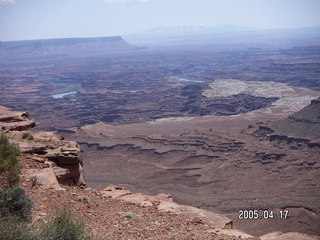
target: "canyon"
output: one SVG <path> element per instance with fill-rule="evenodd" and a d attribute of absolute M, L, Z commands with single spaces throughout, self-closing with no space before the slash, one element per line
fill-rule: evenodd
<path fill-rule="evenodd" d="M 65 141 L 62 136 L 49 132 L 36 132 L 28 130 L 35 126 L 35 122 L 28 118 L 28 112 L 19 112 L 0 106 L 0 130 L 8 135 L 11 143 L 17 146 L 21 152 L 20 158 L 23 166 L 20 185 L 27 190 L 32 199 L 36 203 L 33 213 L 33 225 L 40 221 L 47 221 L 47 215 L 55 208 L 67 205 L 86 218 L 86 224 L 90 226 L 96 234 L 99 228 L 99 239 L 119 238 L 119 233 L 124 239 L 130 236 L 147 238 L 155 233 L 158 239 L 166 239 L 173 236 L 183 239 L 200 239 L 215 238 L 236 240 L 243 239 L 258 239 L 251 235 L 233 228 L 233 221 L 227 216 L 210 211 L 189 206 L 175 203 L 170 194 L 160 194 L 153 196 L 140 193 L 132 193 L 122 187 L 111 185 L 101 190 L 95 190 L 91 188 L 86 188 L 83 179 L 82 162 L 79 156 L 79 147 L 75 142 Z M 319 239 L 318 237 L 294 232 L 283 233 L 278 231 L 262 235 L 259 239 L 264 240 L 299 239 L 312 240 Z M 274 135 L 264 134 L 273 130 L 265 126 L 249 127 L 250 131 L 245 133 L 253 136 L 257 134 L 261 137 L 268 137 L 270 142 L 276 139 L 284 140 Z M 263 164 L 267 164 L 274 159 L 278 160 L 283 156 L 274 154 L 262 154 Z M 230 146 L 225 146 L 219 150 L 236 149 L 245 143 L 239 142 L 234 142 Z M 109 226 L 108 231 L 105 230 L 105 212 L 109 212 L 108 220 Z M 306 139 L 291 139 L 291 143 L 297 142 L 311 143 Z M 307 147 L 320 148 L 320 143 L 307 144 Z M 312 102 L 313 107 L 319 108 L 320 99 Z M 151 227 L 149 222 L 140 221 L 142 214 L 145 219 L 152 219 Z M 119 219 L 119 213 L 122 217 L 136 220 L 131 223 L 127 220 Z M 114 213 L 109 210 L 125 210 L 131 209 L 131 211 Z M 284 210 L 289 212 L 292 218 L 292 208 L 288 207 Z M 133 222 L 140 222 L 138 229 Z M 116 221 L 117 224 L 110 225 L 110 221 Z M 152 224 L 156 224 L 157 228 L 153 228 Z M 184 145 L 179 140 L 179 145 Z M 164 226 L 167 231 L 162 231 Z M 190 146 L 198 144 L 188 144 Z M 54 200 L 59 197 L 59 201 Z M 154 222 L 155 218 L 159 221 Z"/>
<path fill-rule="evenodd" d="M 37 124 L 36 131 L 53 131 L 63 136 L 49 135 L 34 135 L 45 140 L 34 153 L 41 149 L 44 157 L 57 163 L 55 174 L 58 182 L 70 184 L 82 181 L 82 166 L 84 170 L 85 182 L 90 187 L 103 189 L 110 184 L 116 184 L 133 192 L 141 192 L 147 195 L 170 194 L 178 204 L 188 205 L 222 214 L 232 220 L 234 227 L 255 236 L 277 231 L 296 232 L 319 235 L 320 209 L 319 200 L 319 118 L 320 62 L 320 48 L 316 46 L 301 46 L 286 48 L 251 48 L 245 45 L 220 49 L 214 46 L 163 49 L 135 47 L 118 38 L 28 41 L 15 43 L 0 43 L 0 87 L 1 105 L 20 111 L 28 111 Z M 248 209 L 266 210 L 278 212 L 282 209 L 289 210 L 289 219 L 278 219 L 239 220 L 239 211 Z M 60 163 L 59 156 L 66 160 L 75 155 L 77 160 L 71 163 Z M 67 164 L 75 165 L 79 174 L 73 175 Z M 51 149 L 42 147 L 51 145 L 53 140 L 61 143 Z M 83 161 L 78 159 L 80 148 Z M 9 129 L 13 122 L 2 129 Z"/>

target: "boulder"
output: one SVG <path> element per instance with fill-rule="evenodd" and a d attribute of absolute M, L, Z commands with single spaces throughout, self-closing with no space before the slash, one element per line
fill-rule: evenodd
<path fill-rule="evenodd" d="M 83 173 L 83 169 L 80 163 L 77 163 L 77 164 L 57 166 L 53 167 L 53 170 L 56 177 L 59 183 L 63 184 L 72 185 L 84 185 Z"/>
<path fill-rule="evenodd" d="M 35 179 L 36 184 L 42 185 L 43 187 L 48 188 L 52 188 L 56 190 L 64 190 L 66 189 L 62 188 L 58 182 L 56 177 L 53 171 L 53 168 L 46 168 L 44 169 L 38 170 L 37 172 L 32 174 L 31 177 Z"/>

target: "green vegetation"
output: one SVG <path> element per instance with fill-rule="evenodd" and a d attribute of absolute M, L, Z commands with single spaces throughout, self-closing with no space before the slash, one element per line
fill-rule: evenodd
<path fill-rule="evenodd" d="M 0 240 L 29 240 L 37 239 L 35 234 L 33 230 L 28 226 L 27 222 L 31 220 L 32 208 L 32 202 L 29 198 L 24 189 L 14 186 L 4 190 L 0 190 Z"/>
<path fill-rule="evenodd" d="M 37 235 L 37 234 L 28 224 L 24 222 L 14 221 L 0 221 L 0 240 L 40 240 Z"/>
<path fill-rule="evenodd" d="M 39 229 L 35 229 L 29 226 L 23 219 L 15 218 L 4 219 L 0 219 L 0 240 L 66 240 L 90 240 L 95 239 L 86 226 L 84 222 L 75 217 L 71 211 L 66 209 L 62 209 L 57 211 L 56 213 L 48 223 L 44 223 Z"/>
<path fill-rule="evenodd" d="M 32 202 L 29 198 L 24 189 L 23 189 L 19 187 L 15 186 L 4 190 L 0 190 L 0 218 L 1 220 L 8 219 L 14 219 L 17 221 L 27 221 L 31 220 L 32 208 Z"/>
<path fill-rule="evenodd" d="M 85 195 L 81 196 L 78 196 L 76 199 L 76 201 L 88 203 L 91 202 L 91 198 Z"/>
<path fill-rule="evenodd" d="M 210 239 L 215 240 L 231 240 L 233 239 L 225 236 L 218 235 L 214 235 L 210 237 L 212 238 Z"/>
<path fill-rule="evenodd" d="M 147 232 L 142 232 L 142 236 L 145 238 L 149 238 L 153 236 L 149 233 Z"/>
<path fill-rule="evenodd" d="M 25 190 L 17 186 L 19 182 L 19 174 L 21 169 L 21 165 L 18 157 L 20 153 L 18 148 L 9 143 L 7 136 L 3 133 L 0 133 L 0 216 L 0 240 L 62 240 L 66 239 L 71 240 L 91 240 L 93 237 L 86 227 L 84 222 L 75 217 L 70 210 L 63 209 L 58 211 L 48 223 L 45 223 L 38 229 L 31 228 L 30 223 L 32 212 L 32 202 L 29 198 Z M 22 138 L 31 140 L 32 135 L 25 133 Z M 83 197 L 81 201 L 89 202 L 91 199 L 87 197 Z"/>
<path fill-rule="evenodd" d="M 29 140 L 33 140 L 35 138 L 29 133 L 25 132 L 25 134 L 24 132 L 22 138 L 25 139 Z"/>
<path fill-rule="evenodd" d="M 75 217 L 71 211 L 66 209 L 58 210 L 54 217 L 48 223 L 43 225 L 40 229 L 39 234 L 40 239 L 49 240 L 60 240 L 64 239 L 73 240 L 88 240 L 93 238 L 87 228 L 84 222 Z"/>
<path fill-rule="evenodd" d="M 52 143 L 50 146 L 51 149 L 55 149 L 59 147 L 61 144 L 62 143 L 58 141 L 54 141 L 54 140 L 50 143 Z"/>
<path fill-rule="evenodd" d="M 136 215 L 132 212 L 125 212 L 123 215 L 123 217 L 128 218 L 132 218 Z"/>
<path fill-rule="evenodd" d="M 18 184 L 20 179 L 19 175 L 21 168 L 20 161 L 18 157 L 20 153 L 19 149 L 15 146 L 9 143 L 7 136 L 3 133 L 0 133 L 0 176 L 1 184 L 3 184 L 2 188 L 4 185 L 13 186 Z"/>

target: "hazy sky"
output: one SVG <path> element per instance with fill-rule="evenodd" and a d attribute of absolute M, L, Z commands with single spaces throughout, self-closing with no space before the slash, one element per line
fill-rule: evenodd
<path fill-rule="evenodd" d="M 313 26 L 320 25 L 320 0 L 0 0 L 0 40 L 14 40 L 48 38 L 101 36 L 124 35 L 162 26 L 212 26 L 222 24 L 231 24 L 239 26 L 261 28 L 273 28 L 294 27 Z"/>

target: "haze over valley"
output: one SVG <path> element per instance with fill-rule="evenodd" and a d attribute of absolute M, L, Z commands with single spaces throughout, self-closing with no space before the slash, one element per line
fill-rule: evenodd
<path fill-rule="evenodd" d="M 244 27 L 237 26 L 236 21 L 201 25 L 201 21 L 189 25 L 186 19 L 183 24 L 174 26 L 145 23 L 145 27 L 129 31 L 128 22 L 115 23 L 120 29 L 123 23 L 124 34 L 97 35 L 93 37 L 66 35 L 67 29 L 61 28 L 62 36 L 50 37 L 44 30 L 41 35 L 28 33 L 23 41 L 19 32 L 11 33 L 4 27 L 3 34 L 4 41 L 0 41 L 0 105 L 19 111 L 26 111 L 37 122 L 36 131 L 52 131 L 71 141 L 75 141 L 80 145 L 85 181 L 88 187 L 98 189 L 114 184 L 135 192 L 151 195 L 169 193 L 177 204 L 188 205 L 222 214 L 232 220 L 233 227 L 256 237 L 272 232 L 298 232 L 320 237 L 320 161 L 320 24 L 310 9 L 310 17 L 299 25 L 291 15 L 287 16 L 292 22 L 277 28 L 273 22 L 260 20 L 261 28 L 252 24 L 244 24 L 246 19 L 242 17 Z M 239 210 L 265 210 L 278 212 L 284 209 L 290 211 L 287 218 L 239 220 Z M 136 7 L 145 4 L 150 7 L 156 5 L 155 1 L 104 1 L 112 9 L 125 8 L 126 4 Z M 14 17 L 14 4 L 10 1 L 0 1 L 0 11 L 8 7 L 8 18 Z M 67 6 L 78 3 L 69 0 Z M 275 18 L 280 18 L 280 12 L 275 12 Z M 297 6 L 293 5 L 293 12 L 297 12 Z M 187 13 L 190 6 L 183 6 Z M 87 1 L 79 1 L 79 7 Z M 94 24 L 92 31 L 99 29 Z M 83 32 L 88 31 L 85 23 Z"/>

